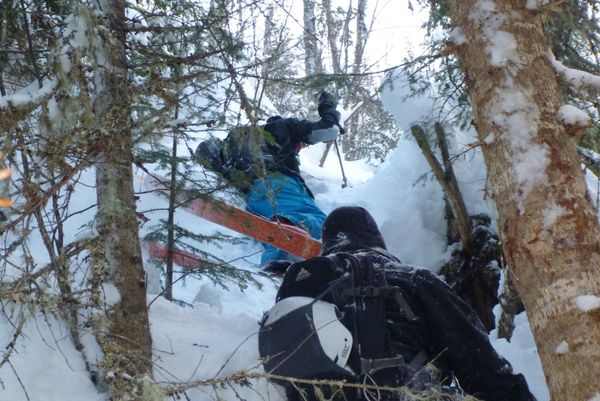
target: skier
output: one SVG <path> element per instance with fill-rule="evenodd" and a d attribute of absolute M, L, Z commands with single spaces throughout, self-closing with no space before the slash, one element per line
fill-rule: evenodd
<path fill-rule="evenodd" d="M 207 168 L 219 174 L 247 195 L 246 209 L 250 212 L 273 221 L 298 227 L 309 233 L 314 239 L 320 239 L 323 222 L 326 216 L 316 204 L 312 193 L 300 175 L 298 153 L 303 147 L 321 142 L 329 142 L 335 140 L 340 130 L 340 114 L 336 109 L 337 102 L 329 92 L 322 92 L 319 97 L 318 110 L 320 121 L 301 120 L 294 118 L 270 117 L 263 127 L 240 127 L 234 130 L 223 140 L 212 138 L 199 144 L 195 152 L 196 161 Z M 282 274 L 290 264 L 300 259 L 288 253 L 264 243 L 265 249 L 261 257 L 261 265 L 265 271 L 275 274 Z"/>
<path fill-rule="evenodd" d="M 264 156 L 272 159 L 264 165 L 268 168 L 266 175 L 255 180 L 247 195 L 247 210 L 271 220 L 300 227 L 317 239 L 320 239 L 323 222 L 326 216 L 316 204 L 312 193 L 301 176 L 299 168 L 298 153 L 303 147 L 321 142 L 329 142 L 335 140 L 339 131 L 340 114 L 336 109 L 336 102 L 331 94 L 324 92 L 320 94 L 318 106 L 319 121 L 300 120 L 295 118 L 284 118 L 277 116 L 268 119 L 264 129 L 271 134 L 277 145 L 268 147 L 272 153 Z M 265 244 L 265 250 L 261 257 L 261 265 L 265 271 L 282 274 L 292 262 L 300 261 L 297 257 L 269 245 Z"/>
<path fill-rule="evenodd" d="M 322 255 L 290 266 L 287 270 L 277 296 L 276 307 L 290 300 L 319 299 L 311 304 L 331 302 L 343 312 L 339 318 L 352 333 L 353 341 L 351 354 L 347 357 L 341 343 L 350 344 L 342 330 L 329 328 L 329 332 L 317 330 L 318 336 L 308 335 L 313 342 L 308 346 L 288 343 L 293 336 L 280 333 L 289 325 L 300 331 L 305 317 L 313 331 L 321 310 L 313 306 L 312 312 L 305 310 L 295 315 L 294 322 L 286 322 L 285 317 L 294 315 L 279 307 L 273 318 L 279 326 L 264 324 L 259 337 L 260 356 L 267 357 L 266 369 L 277 374 L 281 368 L 287 376 L 317 379 L 345 379 L 350 382 L 396 387 L 405 385 L 414 390 L 435 391 L 440 400 L 463 400 L 464 392 L 486 401 L 535 401 L 522 374 L 513 374 L 510 364 L 495 352 L 489 341 L 486 331 L 473 310 L 453 292 L 446 284 L 430 271 L 405 265 L 387 251 L 385 243 L 373 218 L 365 209 L 358 207 L 342 207 L 333 211 L 324 221 Z M 289 401 L 301 400 L 312 393 L 310 386 L 300 386 L 304 394 L 299 394 L 299 385 L 286 386 Z M 363 389 L 361 393 L 346 388 L 344 395 L 347 399 L 366 400 L 379 395 Z M 381 400 L 405 400 L 399 393 L 381 392 Z M 312 367 L 310 360 L 320 360 L 320 367 Z M 346 362 L 345 371 L 338 368 Z"/>

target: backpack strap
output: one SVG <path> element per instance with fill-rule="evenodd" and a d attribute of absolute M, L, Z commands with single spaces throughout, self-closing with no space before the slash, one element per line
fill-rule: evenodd
<path fill-rule="evenodd" d="M 346 300 L 350 297 L 375 298 L 377 297 L 392 298 L 395 300 L 405 317 L 411 320 L 416 320 L 417 317 L 403 295 L 399 287 L 384 287 L 362 286 L 364 287 L 342 288 L 340 293 Z M 406 361 L 403 356 L 399 355 L 395 357 L 385 358 L 360 358 L 360 373 L 371 375 L 379 370 L 401 366 L 408 366 L 415 370 L 419 369 L 426 363 L 429 358 L 427 353 L 422 349 L 410 361 Z"/>
<path fill-rule="evenodd" d="M 357 323 L 356 319 L 361 320 L 369 317 L 355 308 L 347 309 L 343 305 L 349 305 L 353 299 L 361 298 L 376 308 L 383 308 L 383 299 L 393 299 L 404 316 L 410 320 L 419 319 L 403 295 L 401 288 L 394 286 L 382 286 L 383 282 L 373 285 L 360 285 L 354 277 L 360 267 L 354 255 L 347 253 L 337 253 L 336 256 L 327 256 L 335 263 L 341 263 L 339 273 L 344 272 L 338 279 L 331 282 L 329 288 L 325 291 L 331 293 L 334 303 L 343 310 L 352 315 L 354 319 L 352 331 L 359 349 L 359 357 L 354 366 L 355 369 L 360 369 L 360 374 L 366 374 L 370 375 L 380 370 L 401 366 L 408 366 L 416 370 L 422 367 L 429 358 L 427 353 L 423 350 L 419 351 L 410 361 L 406 361 L 400 354 L 393 357 L 362 357 L 359 342 L 362 338 L 357 330 Z M 377 252 L 385 256 L 389 256 L 381 252 Z M 321 298 L 324 294 L 320 294 L 317 298 Z"/>
<path fill-rule="evenodd" d="M 397 287 L 393 287 L 394 291 L 393 292 L 393 296 L 399 306 L 407 318 L 411 320 L 416 320 L 417 318 L 412 309 L 404 297 L 401 290 Z"/>
<path fill-rule="evenodd" d="M 371 359 L 361 358 L 361 374 L 367 374 L 371 375 L 379 370 L 398 366 L 407 365 L 416 370 L 423 366 L 428 359 L 427 353 L 421 350 L 408 364 L 403 357 L 399 355 L 393 358 L 387 358 Z"/>
<path fill-rule="evenodd" d="M 347 297 L 393 297 L 404 314 L 408 319 L 413 320 L 417 319 L 417 317 L 403 295 L 399 287 L 381 287 L 364 286 L 360 287 L 344 288 L 341 291 L 341 295 Z"/>
<path fill-rule="evenodd" d="M 402 356 L 398 356 L 393 358 L 389 358 L 371 359 L 361 358 L 361 374 L 366 374 L 370 375 L 374 373 L 379 370 L 404 365 L 406 362 Z"/>

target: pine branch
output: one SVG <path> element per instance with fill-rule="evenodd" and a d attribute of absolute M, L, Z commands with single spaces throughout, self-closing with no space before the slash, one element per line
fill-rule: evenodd
<path fill-rule="evenodd" d="M 569 85 L 580 93 L 586 89 L 600 89 L 600 76 L 592 74 L 587 72 L 566 67 L 565 65 L 558 61 L 552 52 L 548 49 L 547 56 L 555 71 L 559 75 L 563 82 Z"/>

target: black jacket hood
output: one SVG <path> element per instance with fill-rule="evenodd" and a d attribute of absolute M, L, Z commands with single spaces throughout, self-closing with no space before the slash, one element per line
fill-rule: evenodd
<path fill-rule="evenodd" d="M 361 207 L 349 206 L 345 206 L 336 209 L 329 214 L 324 223 L 323 229 L 322 240 L 323 244 L 321 254 L 326 255 L 337 252 L 345 252 L 371 248 L 377 248 L 386 249 L 385 243 L 375 221 L 368 211 Z"/>

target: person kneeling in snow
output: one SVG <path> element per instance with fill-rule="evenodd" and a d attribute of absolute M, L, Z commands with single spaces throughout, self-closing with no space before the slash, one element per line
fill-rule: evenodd
<path fill-rule="evenodd" d="M 403 264 L 387 251 L 383 238 L 373 218 L 365 209 L 358 207 L 342 207 L 333 211 L 324 222 L 322 255 L 290 266 L 286 272 L 273 309 L 266 313 L 259 336 L 259 348 L 267 373 L 303 379 L 343 380 L 354 385 L 339 389 L 320 389 L 328 396 L 341 396 L 348 400 L 388 400 L 427 399 L 448 401 L 469 399 L 466 393 L 486 401 L 535 401 L 522 374 L 513 374 L 511 365 L 494 351 L 483 326 L 472 309 L 432 272 Z M 314 391 L 314 386 L 278 380 L 285 387 L 289 401 L 315 400 L 324 394 Z M 407 394 L 422 392 L 423 399 Z"/>

